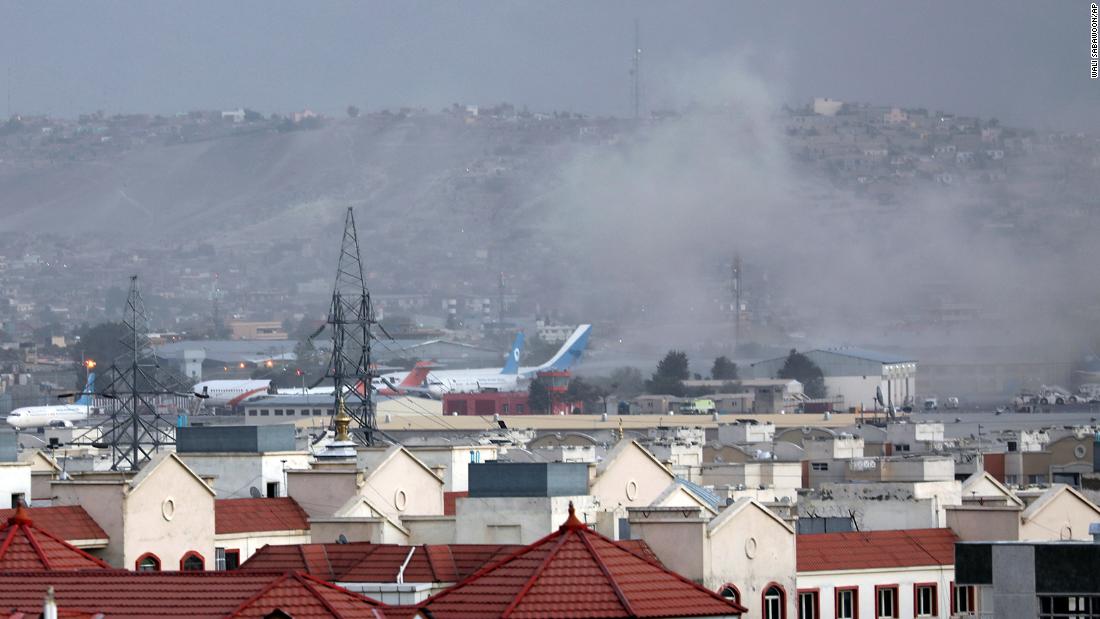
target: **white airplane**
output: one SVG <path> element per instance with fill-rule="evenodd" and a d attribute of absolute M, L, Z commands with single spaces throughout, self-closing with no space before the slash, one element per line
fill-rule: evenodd
<path fill-rule="evenodd" d="M 210 405 L 231 408 L 243 402 L 269 393 L 272 387 L 270 380 L 213 380 L 200 382 L 194 385 L 193 390 L 198 397 L 202 398 Z"/>
<path fill-rule="evenodd" d="M 95 374 L 89 373 L 86 385 L 82 393 L 72 404 L 52 405 L 25 407 L 13 410 L 6 418 L 8 424 L 17 429 L 26 429 L 50 426 L 73 427 L 73 422 L 85 420 L 89 417 L 89 410 L 91 406 Z"/>
<path fill-rule="evenodd" d="M 466 393 L 490 390 L 505 391 L 513 391 L 518 389 L 521 380 L 533 378 L 540 372 L 567 370 L 579 360 L 587 344 L 592 326 L 586 324 L 578 327 L 553 357 L 542 365 L 519 367 L 519 361 L 523 344 L 523 333 L 518 334 L 508 360 L 502 369 L 491 368 L 433 371 L 429 373 L 424 386 L 432 397 L 438 398 L 447 393 Z M 404 379 L 404 373 L 395 373 L 382 376 L 382 381 L 388 384 Z"/>

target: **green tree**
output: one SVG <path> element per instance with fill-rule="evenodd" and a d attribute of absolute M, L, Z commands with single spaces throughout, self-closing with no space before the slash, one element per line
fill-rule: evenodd
<path fill-rule="evenodd" d="M 822 370 L 814 362 L 804 355 L 792 349 L 777 376 L 779 378 L 799 380 L 803 385 L 803 389 L 807 396 L 816 399 L 825 398 L 827 391 L 824 382 Z"/>
<path fill-rule="evenodd" d="M 711 378 L 715 380 L 736 380 L 738 377 L 738 370 L 737 365 L 725 356 L 720 356 L 715 359 L 711 369 Z"/>
<path fill-rule="evenodd" d="M 530 381 L 528 392 L 528 408 L 533 413 L 540 413 L 545 414 L 550 412 L 551 404 L 551 395 L 548 387 L 544 381 L 538 377 Z"/>
<path fill-rule="evenodd" d="M 689 362 L 685 352 L 672 350 L 657 364 L 657 370 L 646 384 L 647 391 L 652 394 L 665 394 L 677 396 L 682 396 L 684 392 L 683 381 L 689 379 Z"/>
<path fill-rule="evenodd" d="M 567 398 L 569 402 L 578 402 L 582 403 L 584 412 L 604 412 L 598 408 L 604 399 L 608 394 L 607 390 L 600 386 L 589 382 L 579 377 L 574 377 L 569 384 L 566 393 Z"/>

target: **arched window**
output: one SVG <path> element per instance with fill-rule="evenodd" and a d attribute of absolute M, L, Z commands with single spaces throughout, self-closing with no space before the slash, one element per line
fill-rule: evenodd
<path fill-rule="evenodd" d="M 205 571 L 205 561 L 201 554 L 194 551 L 190 551 L 184 555 L 180 562 L 180 571 Z"/>
<path fill-rule="evenodd" d="M 740 605 L 741 597 L 739 589 L 731 583 L 726 583 L 719 590 L 719 595 L 724 598 Z"/>
<path fill-rule="evenodd" d="M 774 583 L 770 583 L 764 590 L 762 597 L 763 619 L 786 619 L 786 609 L 785 592 L 782 587 Z"/>
<path fill-rule="evenodd" d="M 161 570 L 161 561 L 154 553 L 145 553 L 138 558 L 135 563 L 135 567 L 136 571 L 148 572 Z"/>

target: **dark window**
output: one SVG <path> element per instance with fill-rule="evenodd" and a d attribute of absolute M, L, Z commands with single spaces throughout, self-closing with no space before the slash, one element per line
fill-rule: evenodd
<path fill-rule="evenodd" d="M 283 409 L 274 409 L 274 415 L 277 416 L 284 416 L 284 412 Z"/>
<path fill-rule="evenodd" d="M 1095 619 L 1100 618 L 1100 597 L 1079 595 L 1059 595 L 1057 596 L 1040 596 L 1040 619 Z"/>
<path fill-rule="evenodd" d="M 1018 446 L 1017 441 L 1013 441 L 1009 440 L 1011 441 L 1007 441 L 1007 446 L 1006 448 L 1008 452 L 1015 452 L 1018 450 Z"/>
<path fill-rule="evenodd" d="M 313 416 L 321 416 L 322 414 L 322 410 L 320 409 L 313 409 Z"/>
<path fill-rule="evenodd" d="M 148 553 L 138 558 L 135 567 L 136 571 L 161 571 L 161 561 L 154 555 Z"/>
<path fill-rule="evenodd" d="M 775 585 L 767 587 L 763 595 L 763 619 L 785 619 L 785 595 L 782 589 Z"/>
<path fill-rule="evenodd" d="M 883 587 L 876 587 L 876 616 L 878 619 L 891 618 L 898 618 L 898 588 L 895 586 L 885 586 Z"/>
<path fill-rule="evenodd" d="M 251 416 L 257 416 L 258 411 L 254 409 L 250 409 L 248 412 L 248 415 Z"/>
<path fill-rule="evenodd" d="M 736 586 L 731 584 L 725 584 L 719 591 L 719 595 L 727 600 L 731 600 L 740 605 L 740 593 Z"/>
<path fill-rule="evenodd" d="M 858 615 L 858 589 L 854 588 L 836 589 L 835 612 L 835 619 L 857 619 Z"/>
<path fill-rule="evenodd" d="M 225 557 L 225 570 L 236 570 L 240 565 L 240 551 L 237 549 L 229 549 L 224 551 Z"/>
<path fill-rule="evenodd" d="M 180 571 L 201 571 L 205 570 L 205 562 L 201 555 L 193 551 L 186 554 L 181 561 L 180 566 Z"/>
<path fill-rule="evenodd" d="M 800 591 L 798 594 L 799 605 L 798 610 L 798 615 L 799 619 L 819 619 L 819 593 L 816 591 Z"/>
<path fill-rule="evenodd" d="M 11 493 L 11 502 L 10 504 L 12 508 L 22 505 L 26 506 L 25 493 Z"/>
<path fill-rule="evenodd" d="M 975 597 L 975 588 L 970 585 L 957 586 L 952 583 L 952 614 L 967 614 L 976 612 Z"/>
<path fill-rule="evenodd" d="M 266 487 L 266 496 L 269 498 L 275 498 L 279 496 L 279 482 L 267 482 Z"/>
<path fill-rule="evenodd" d="M 914 586 L 914 595 L 915 617 L 934 617 L 937 613 L 937 593 L 935 584 L 918 584 Z"/>
<path fill-rule="evenodd" d="M 824 462 L 812 462 L 811 465 L 811 469 L 815 471 L 828 471 L 828 463 Z"/>
<path fill-rule="evenodd" d="M 262 409 L 260 412 L 260 416 L 269 416 L 269 411 L 266 409 Z"/>

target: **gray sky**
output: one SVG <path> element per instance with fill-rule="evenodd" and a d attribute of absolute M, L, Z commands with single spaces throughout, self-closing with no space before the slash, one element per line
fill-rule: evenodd
<path fill-rule="evenodd" d="M 1097 129 L 1100 106 L 1100 82 L 1088 79 L 1088 2 L 876 2 L 864 1 L 785 3 L 711 1 L 625 2 L 621 1 L 261 2 L 257 1 L 55 2 L 0 0 L 0 105 L 10 96 L 12 112 L 72 115 L 87 111 L 171 113 L 190 109 L 247 106 L 266 112 L 304 108 L 336 113 L 350 103 L 371 109 L 507 101 L 541 110 L 568 109 L 594 114 L 629 114 L 629 68 L 635 16 L 641 22 L 646 103 L 650 108 L 691 99 L 691 92 L 675 91 L 667 79 L 702 63 L 720 64 L 731 57 L 746 66 L 787 102 L 802 102 L 813 96 L 927 107 L 1000 118 L 1008 123 L 1038 127 Z"/>

